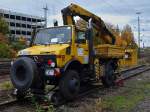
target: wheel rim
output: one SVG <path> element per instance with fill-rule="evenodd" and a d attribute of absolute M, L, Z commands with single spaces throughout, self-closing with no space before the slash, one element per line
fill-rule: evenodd
<path fill-rule="evenodd" d="M 16 78 L 20 81 L 24 81 L 26 78 L 26 68 L 25 70 L 24 66 L 19 66 L 16 70 Z"/>
<path fill-rule="evenodd" d="M 72 78 L 69 82 L 69 91 L 72 93 L 76 92 L 74 93 L 78 92 L 80 84 L 79 83 L 78 79 L 76 78 Z"/>

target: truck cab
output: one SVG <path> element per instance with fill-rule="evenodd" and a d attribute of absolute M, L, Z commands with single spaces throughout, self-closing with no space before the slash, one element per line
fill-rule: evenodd
<path fill-rule="evenodd" d="M 18 52 L 18 57 L 22 57 L 25 56 L 29 57 L 33 57 L 34 61 L 37 61 L 38 63 L 38 59 L 43 58 L 44 61 L 47 61 L 47 64 L 51 61 L 52 66 L 56 68 L 67 69 L 67 66 L 65 66 L 73 61 L 78 61 L 78 63 L 83 64 L 88 64 L 89 60 L 88 53 L 88 44 L 87 40 L 85 36 L 85 31 L 82 31 L 75 28 L 76 27 L 72 25 L 68 26 L 67 25 L 65 26 L 61 26 L 53 27 L 42 29 L 40 29 L 37 31 L 32 44 L 31 47 L 25 49 Z M 49 74 L 46 75 L 53 75 L 50 73 L 55 73 L 53 72 L 45 72 Z M 44 60 L 44 56 L 48 58 L 48 60 Z M 50 58 L 53 57 L 52 59 Z"/>

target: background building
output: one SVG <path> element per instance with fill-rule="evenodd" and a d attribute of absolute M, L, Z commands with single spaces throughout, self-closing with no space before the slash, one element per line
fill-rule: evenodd
<path fill-rule="evenodd" d="M 6 10 L 0 9 L 0 16 L 2 16 L 6 21 L 9 25 L 9 27 L 11 35 L 12 36 L 17 37 L 15 38 L 22 37 L 29 38 L 31 37 L 32 27 L 34 26 L 38 28 L 42 28 L 44 27 L 44 23 L 42 23 L 46 20 L 42 17 L 34 16 L 21 13 L 14 12 Z"/>

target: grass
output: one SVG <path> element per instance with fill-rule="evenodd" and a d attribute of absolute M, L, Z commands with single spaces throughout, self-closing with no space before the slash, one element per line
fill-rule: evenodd
<path fill-rule="evenodd" d="M 137 94 L 136 92 L 136 94 L 132 95 L 134 94 L 126 96 L 115 96 L 109 97 L 103 102 L 105 107 L 103 108 L 108 108 L 116 112 L 120 112 L 122 111 L 126 112 L 130 110 L 140 101 L 144 99 L 144 95 L 141 93 Z M 130 92 L 129 94 L 131 94 Z"/>
<path fill-rule="evenodd" d="M 32 96 L 31 100 L 33 105 L 35 106 L 35 112 L 54 112 L 55 110 L 55 108 L 51 105 L 47 105 L 47 107 L 45 109 L 44 106 L 40 105 L 38 101 L 37 101 L 35 96 Z"/>
<path fill-rule="evenodd" d="M 80 109 L 79 108 L 80 112 L 102 112 L 102 107 L 101 109 L 102 105 L 102 101 L 101 98 L 96 99 L 93 103 L 92 101 L 92 105 L 88 104 L 83 104 L 81 108 Z M 66 112 L 70 112 L 68 111 L 63 111 Z M 79 112 L 78 110 L 77 112 Z M 73 112 L 74 112 L 74 111 L 73 110 Z"/>
<path fill-rule="evenodd" d="M 9 90 L 13 89 L 13 86 L 11 82 L 9 81 L 7 81 L 0 84 L 0 89 L 3 90 Z"/>
<path fill-rule="evenodd" d="M 126 87 L 124 88 L 124 92 L 120 95 L 114 95 L 108 96 L 104 98 L 103 99 L 102 107 L 104 110 L 108 110 L 108 109 L 114 112 L 128 112 L 132 110 L 140 101 L 144 100 L 145 97 L 150 96 L 150 85 L 149 81 L 140 81 L 142 82 L 137 82 L 130 87 Z M 132 82 L 130 83 L 132 84 Z M 130 84 L 129 85 L 131 86 Z"/>

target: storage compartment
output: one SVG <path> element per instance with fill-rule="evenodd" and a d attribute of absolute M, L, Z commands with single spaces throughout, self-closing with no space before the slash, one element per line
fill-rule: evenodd
<path fill-rule="evenodd" d="M 134 66 L 138 64 L 137 59 L 138 61 L 138 59 L 137 55 L 138 56 L 137 52 L 138 54 L 138 49 L 134 48 L 133 49 L 131 48 L 127 48 L 125 51 L 125 55 L 123 59 L 120 59 L 120 66 L 123 67 L 129 67 Z"/>

